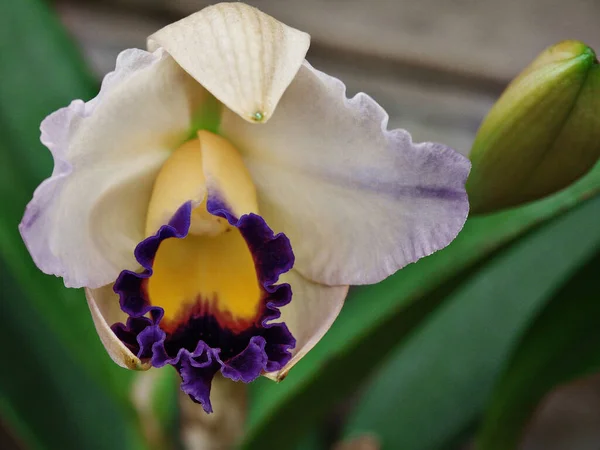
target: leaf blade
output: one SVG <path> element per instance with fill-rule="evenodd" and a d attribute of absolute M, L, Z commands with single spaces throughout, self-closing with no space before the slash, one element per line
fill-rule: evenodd
<path fill-rule="evenodd" d="M 327 412 L 327 405 L 339 400 L 370 373 L 364 366 L 372 366 L 385 357 L 392 347 L 390 343 L 380 346 L 376 354 L 366 348 L 383 339 L 390 341 L 402 339 L 433 308 L 440 302 L 444 294 L 445 283 L 527 231 L 573 208 L 596 194 L 600 187 L 600 165 L 596 165 L 592 172 L 562 192 L 537 202 L 491 215 L 470 218 L 458 238 L 447 248 L 404 269 L 378 285 L 357 289 L 347 302 L 342 312 L 326 336 L 298 365 L 280 385 L 272 386 L 262 379 L 251 388 L 253 399 L 249 420 L 247 436 L 242 448 L 247 449 L 260 447 L 271 448 L 274 428 L 289 441 L 318 420 Z M 385 333 L 386 325 L 408 310 L 409 319 L 397 331 Z M 361 296 L 363 304 L 366 297 L 377 298 L 377 308 L 361 307 Z M 441 291 L 431 295 L 438 286 L 442 286 Z M 339 377 L 334 373 L 338 370 L 346 375 Z"/>
<path fill-rule="evenodd" d="M 347 426 L 347 434 L 372 431 L 381 438 L 386 448 L 406 448 L 420 450 L 441 448 L 471 424 L 483 410 L 494 383 L 518 338 L 563 282 L 600 248 L 600 230 L 586 233 L 600 218 L 600 196 L 542 227 L 503 251 L 474 274 L 451 295 L 419 328 L 406 342 L 400 344 L 389 361 L 370 383 Z"/>
<path fill-rule="evenodd" d="M 0 219 L 0 274 L 2 305 L 0 324 L 6 368 L 0 371 L 0 415 L 32 448 L 58 448 L 135 449 L 144 447 L 128 397 L 131 374 L 115 366 L 107 356 L 94 330 L 82 291 L 65 289 L 59 279 L 42 274 L 34 265 L 22 241 L 17 228 L 26 204 L 37 185 L 52 172 L 52 157 L 39 141 L 39 124 L 45 115 L 67 104 L 74 97 L 89 98 L 97 91 L 97 83 L 89 74 L 74 46 L 45 3 L 35 0 L 6 0 L 0 3 L 0 80 L 0 199 L 3 209 Z"/>
<path fill-rule="evenodd" d="M 600 266 L 600 254 L 596 254 L 575 276 L 565 283 L 528 329 L 511 357 L 508 365 L 494 388 L 477 441 L 477 448 L 484 450 L 514 448 L 518 444 L 519 438 L 536 407 L 551 389 L 559 385 L 594 372 L 600 369 L 600 332 L 597 319 L 600 315 L 600 303 L 597 298 L 600 282 L 597 277 Z"/>

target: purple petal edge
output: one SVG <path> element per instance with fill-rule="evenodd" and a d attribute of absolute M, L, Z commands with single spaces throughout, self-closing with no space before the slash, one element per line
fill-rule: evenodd
<path fill-rule="evenodd" d="M 266 295 L 264 307 L 259 326 L 254 326 L 237 334 L 219 327 L 211 315 L 199 318 L 191 318 L 180 334 L 177 330 L 173 335 L 168 335 L 159 327 L 165 311 L 160 307 L 150 305 L 144 294 L 143 281 L 151 277 L 153 260 L 161 242 L 169 238 L 184 238 L 189 232 L 192 208 L 191 202 L 187 202 L 179 208 L 167 225 L 162 226 L 155 235 L 144 240 L 135 248 L 135 257 L 144 270 L 140 273 L 125 270 L 121 272 L 114 285 L 114 291 L 119 294 L 121 309 L 130 316 L 126 324 L 116 323 L 112 328 L 120 339 L 140 358 L 149 359 L 154 367 L 161 367 L 167 364 L 173 365 L 182 377 L 181 389 L 196 402 L 201 404 L 207 413 L 212 412 L 210 393 L 212 379 L 219 370 L 223 376 L 236 381 L 251 382 L 265 371 L 269 372 L 281 369 L 291 358 L 290 350 L 295 347 L 295 341 L 285 323 L 271 323 L 280 316 L 279 308 L 291 302 L 292 292 L 288 283 L 276 285 L 280 275 L 290 270 L 294 262 L 294 257 L 288 238 L 281 233 L 275 235 L 261 216 L 252 213 L 244 215 L 238 219 L 230 213 L 226 205 L 217 198 L 209 197 L 206 207 L 210 213 L 224 218 L 239 230 L 246 241 L 254 259 L 259 281 Z M 217 332 L 219 346 L 210 344 L 204 339 L 193 338 L 198 334 L 204 338 L 203 329 Z"/>

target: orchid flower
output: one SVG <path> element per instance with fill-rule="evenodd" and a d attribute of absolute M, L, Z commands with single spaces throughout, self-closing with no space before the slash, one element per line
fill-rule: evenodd
<path fill-rule="evenodd" d="M 36 189 L 19 228 L 36 265 L 46 273 L 62 277 L 67 287 L 84 287 L 96 330 L 114 362 L 131 370 L 173 365 L 181 375 L 181 389 L 210 413 L 210 382 L 217 372 L 235 381 L 251 382 L 262 374 L 279 381 L 322 338 L 341 310 L 349 285 L 377 283 L 406 265 L 450 244 L 462 227 L 469 211 L 464 185 L 471 165 L 466 158 L 444 145 L 430 143 L 414 144 L 406 130 L 387 130 L 388 114 L 370 97 L 361 93 L 348 100 L 343 83 L 313 68 L 305 59 L 310 37 L 243 3 L 220 3 L 163 28 L 148 38 L 148 51 L 130 48 L 118 55 L 115 71 L 106 76 L 97 97 L 87 102 L 78 100 L 46 117 L 41 126 L 41 139 L 54 155 L 54 173 Z"/>

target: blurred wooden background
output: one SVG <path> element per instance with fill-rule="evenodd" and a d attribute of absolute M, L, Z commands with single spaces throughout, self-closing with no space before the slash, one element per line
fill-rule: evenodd
<path fill-rule="evenodd" d="M 361 91 L 367 92 L 386 108 L 390 115 L 390 127 L 402 127 L 410 130 L 416 141 L 439 141 L 450 145 L 463 153 L 468 152 L 480 122 L 506 84 L 545 47 L 564 39 L 579 39 L 600 50 L 600 0 L 246 0 L 280 20 L 312 34 L 312 43 L 308 58 L 316 67 L 343 80 L 351 94 Z M 145 47 L 145 38 L 159 28 L 210 3 L 203 0 L 59 0 L 54 3 L 63 21 L 81 46 L 87 58 L 99 77 L 113 69 L 117 53 L 126 48 Z M 597 377 L 560 390 L 549 399 L 532 425 L 523 450 L 598 450 L 600 446 L 600 381 Z"/>
<path fill-rule="evenodd" d="M 463 153 L 468 151 L 480 121 L 508 81 L 545 47 L 562 39 L 580 39 L 593 46 L 600 46 L 600 27 L 596 26 L 600 13 L 600 2 L 596 0 L 265 0 L 248 0 L 254 5 L 287 23 L 312 34 L 312 42 L 309 59 L 316 67 L 344 80 L 351 92 L 366 91 L 390 112 L 390 126 L 410 129 L 416 141 L 429 140 L 447 143 Z M 117 52 L 127 47 L 144 47 L 146 36 L 162 26 L 210 3 L 204 0 L 60 0 L 57 6 L 65 23 L 81 44 L 98 75 L 112 70 Z"/>
<path fill-rule="evenodd" d="M 365 91 L 379 101 L 391 114 L 390 126 L 410 129 L 416 141 L 429 140 L 447 143 L 463 153 L 468 151 L 480 121 L 508 81 L 545 47 L 562 39 L 580 39 L 593 46 L 600 46 L 600 27 L 596 26 L 600 13 L 600 2 L 596 0 L 267 0 L 248 0 L 254 5 L 291 25 L 310 33 L 313 39 L 308 59 L 317 67 L 346 81 L 350 93 Z M 162 26 L 210 3 L 204 0 L 60 0 L 57 6 L 65 23 L 81 44 L 98 75 L 113 69 L 116 54 L 124 48 L 145 46 L 145 37 Z"/>

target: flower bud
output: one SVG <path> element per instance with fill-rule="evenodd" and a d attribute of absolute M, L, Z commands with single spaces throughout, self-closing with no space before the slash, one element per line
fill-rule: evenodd
<path fill-rule="evenodd" d="M 485 119 L 479 130 L 471 151 L 472 170 L 467 185 L 472 213 L 488 212 L 538 199 L 562 189 L 586 173 L 597 161 L 600 154 L 600 66 L 592 49 L 577 41 L 564 41 L 545 50 L 511 83 Z"/>

